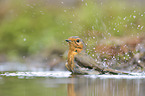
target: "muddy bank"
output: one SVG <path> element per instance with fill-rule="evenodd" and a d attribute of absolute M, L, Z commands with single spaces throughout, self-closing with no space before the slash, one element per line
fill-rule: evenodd
<path fill-rule="evenodd" d="M 131 37 L 115 38 L 110 38 L 112 39 L 108 41 L 113 43 L 111 44 L 104 44 L 102 43 L 96 46 L 96 52 L 99 56 L 100 61 L 104 62 L 105 65 L 111 68 L 119 70 L 123 70 L 136 72 L 140 72 L 144 71 L 145 65 L 145 37 L 143 36 L 139 36 L 141 37 Z M 104 40 L 103 42 L 105 42 Z"/>

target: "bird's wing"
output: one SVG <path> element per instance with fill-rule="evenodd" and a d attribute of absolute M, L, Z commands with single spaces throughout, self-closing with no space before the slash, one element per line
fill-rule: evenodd
<path fill-rule="evenodd" d="M 102 73 L 105 74 L 103 73 L 117 74 L 123 74 L 132 75 L 129 73 L 120 71 L 112 69 L 106 68 L 105 68 L 96 62 L 95 61 L 94 59 L 85 53 L 80 53 L 76 55 L 75 55 L 74 59 L 75 57 L 75 62 L 78 64 L 75 64 L 80 66 L 80 69 L 79 67 L 77 71 L 81 73 L 81 72 L 91 74 L 88 72 L 91 72 L 86 69 L 83 69 L 82 71 L 81 67 L 90 68 L 97 70 L 97 71 Z"/>
<path fill-rule="evenodd" d="M 75 57 L 75 62 L 80 66 L 87 68 L 93 68 L 99 71 L 102 71 L 104 68 L 98 65 L 93 58 L 88 55 L 86 54 L 88 53 L 80 53 L 76 55 L 75 55 L 74 59 Z"/>

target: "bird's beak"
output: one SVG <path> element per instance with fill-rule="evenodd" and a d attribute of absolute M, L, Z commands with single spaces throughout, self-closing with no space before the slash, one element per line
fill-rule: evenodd
<path fill-rule="evenodd" d="M 67 39 L 64 41 L 68 42 L 72 41 Z"/>

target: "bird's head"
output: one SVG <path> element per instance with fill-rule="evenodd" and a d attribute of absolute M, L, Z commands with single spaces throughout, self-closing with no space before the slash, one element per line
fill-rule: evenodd
<path fill-rule="evenodd" d="M 86 51 L 86 47 L 85 44 L 82 39 L 77 36 L 74 36 L 70 37 L 64 41 L 68 42 L 69 46 L 69 50 L 79 53 L 83 51 L 85 52 Z"/>

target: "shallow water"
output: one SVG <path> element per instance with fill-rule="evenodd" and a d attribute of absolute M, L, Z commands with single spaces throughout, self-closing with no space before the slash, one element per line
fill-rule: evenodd
<path fill-rule="evenodd" d="M 48 71 L 46 72 L 1 72 L 0 77 L 0 96 L 144 96 L 145 92 L 145 75 L 143 74 L 134 74 L 134 76 L 122 75 L 78 75 L 72 76 L 70 72 L 66 71 Z"/>

